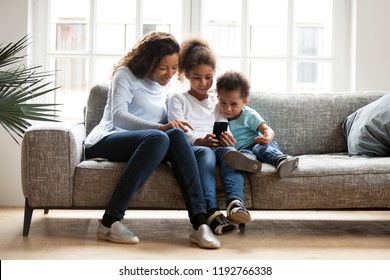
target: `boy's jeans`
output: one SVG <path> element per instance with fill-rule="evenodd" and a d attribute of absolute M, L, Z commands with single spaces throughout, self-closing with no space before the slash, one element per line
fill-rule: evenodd
<path fill-rule="evenodd" d="M 240 150 L 243 154 L 247 154 L 255 157 L 261 162 L 270 164 L 276 166 L 277 159 L 281 156 L 283 155 L 277 142 L 273 141 L 269 144 L 265 144 L 263 145 L 259 144 L 255 144 L 245 149 Z"/>

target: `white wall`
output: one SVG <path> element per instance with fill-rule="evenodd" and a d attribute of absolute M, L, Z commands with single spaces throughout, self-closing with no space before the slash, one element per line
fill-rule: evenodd
<path fill-rule="evenodd" d="M 390 0 L 352 0 L 356 11 L 356 34 L 353 36 L 356 41 L 356 48 L 351 51 L 354 59 L 352 65 L 356 66 L 355 73 L 356 75 L 351 83 L 351 90 L 390 90 L 390 80 L 388 76 L 390 64 L 390 18 L 387 14 L 390 9 Z M 0 164 L 0 205 L 5 206 L 16 206 L 23 205 L 24 201 L 21 188 L 20 157 L 20 148 L 0 126 L 0 153 L 1 157 Z M 0 42 L 15 41 L 27 34 L 28 30 L 28 0 L 0 0 Z"/>
<path fill-rule="evenodd" d="M 389 14 L 390 8 L 390 0 L 356 0 L 356 62 L 356 69 L 355 84 L 356 90 L 382 90 L 386 91 L 390 90 L 390 79 L 389 75 L 390 71 L 390 18 Z"/>
<path fill-rule="evenodd" d="M 4 129 L 0 126 L 0 200 L 0 205 L 6 206 L 24 205 L 24 200 L 21 187 L 20 154 L 20 147 L 7 133 Z M 0 42 L 15 42 L 28 34 L 28 0 L 0 0 Z"/>

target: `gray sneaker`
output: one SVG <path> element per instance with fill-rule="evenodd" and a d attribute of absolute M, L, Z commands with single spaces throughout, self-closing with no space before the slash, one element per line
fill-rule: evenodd
<path fill-rule="evenodd" d="M 190 235 L 190 239 L 192 243 L 196 243 L 197 244 L 202 248 L 211 249 L 215 249 L 220 247 L 221 245 L 220 241 L 216 238 L 209 226 L 206 224 L 202 224 L 198 229 L 198 230 L 193 229 Z"/>
<path fill-rule="evenodd" d="M 298 166 L 299 162 L 299 158 L 298 157 L 294 157 L 288 156 L 288 157 L 280 162 L 277 167 L 277 172 L 278 174 L 281 178 L 289 176 Z"/>
<path fill-rule="evenodd" d="M 139 241 L 138 237 L 119 221 L 116 222 L 112 224 L 111 228 L 105 227 L 99 220 L 99 224 L 97 234 L 97 238 L 103 240 L 105 240 L 117 243 L 134 244 L 139 242 Z"/>
<path fill-rule="evenodd" d="M 261 162 L 254 158 L 253 156 L 247 155 L 238 151 L 228 151 L 225 155 L 225 160 L 227 164 L 228 165 L 233 168 L 237 170 L 244 171 L 251 173 L 257 173 L 261 170 L 262 166 Z"/>

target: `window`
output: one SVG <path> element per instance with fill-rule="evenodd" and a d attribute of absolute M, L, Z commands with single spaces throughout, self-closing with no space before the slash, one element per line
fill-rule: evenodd
<path fill-rule="evenodd" d="M 57 71 L 55 82 L 62 87 L 56 93 L 55 102 L 65 104 L 61 108 L 63 117 L 81 117 L 82 109 L 85 104 L 89 89 L 94 83 L 108 83 L 113 64 L 145 33 L 154 30 L 171 32 L 179 42 L 188 34 L 200 34 L 212 45 L 218 56 L 217 75 L 227 70 L 236 70 L 244 72 L 250 79 L 253 91 L 292 92 L 346 90 L 349 81 L 339 81 L 334 78 L 342 71 L 344 77 L 348 67 L 348 57 L 345 46 L 349 46 L 348 31 L 349 0 L 338 1 L 328 0 L 192 0 L 171 0 L 169 2 L 156 0 L 32 0 L 32 26 L 33 44 L 32 55 L 34 62 L 45 65 L 48 69 Z"/>
<path fill-rule="evenodd" d="M 308 90 L 313 91 L 329 91 L 333 89 L 332 81 L 334 62 L 333 42 L 334 38 L 334 1 L 328 0 L 296 0 L 292 1 L 282 0 L 250 0 L 246 1 L 226 0 L 216 0 L 212 1 L 204 1 L 203 10 L 203 34 L 212 43 L 220 57 L 219 61 L 222 68 L 238 68 L 250 77 L 253 91 L 291 91 L 296 92 Z M 223 13 L 215 13 L 222 5 L 232 8 Z"/>

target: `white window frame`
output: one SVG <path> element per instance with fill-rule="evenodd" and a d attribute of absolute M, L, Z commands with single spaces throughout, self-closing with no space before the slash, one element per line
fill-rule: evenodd
<path fill-rule="evenodd" d="M 351 68 L 352 56 L 352 24 L 353 17 L 352 0 L 334 0 L 333 45 L 333 56 L 320 58 L 324 61 L 330 61 L 333 66 L 331 91 L 349 91 L 353 80 Z M 57 56 L 68 57 L 72 55 L 65 53 L 51 53 L 49 46 L 49 28 L 50 24 L 49 9 L 50 0 L 29 0 L 29 32 L 32 39 L 32 44 L 29 49 L 30 61 L 34 64 L 42 65 L 45 69 L 49 69 L 49 65 L 50 57 Z M 183 0 L 182 8 L 183 14 L 182 19 L 182 30 L 183 34 L 202 34 L 202 10 L 203 0 Z M 246 43 L 248 34 L 248 25 L 245 14 L 248 8 L 248 0 L 242 0 L 243 6 L 241 41 L 242 42 L 241 65 L 241 69 L 247 76 L 249 73 L 249 67 L 251 59 L 260 59 L 249 55 L 248 47 Z M 288 83 L 286 92 L 291 90 L 294 57 L 292 44 L 293 38 L 293 8 L 294 0 L 289 0 L 289 15 L 288 46 L 289 52 L 285 58 L 271 58 L 274 59 L 282 59 L 287 62 L 287 79 Z M 95 26 L 96 0 L 89 0 L 91 7 L 95 7 L 90 12 L 89 38 L 90 39 L 88 52 L 82 55 L 89 57 L 89 69 L 94 69 L 95 65 L 95 58 L 93 42 L 95 42 Z M 136 22 L 138 39 L 142 34 L 142 18 L 138 15 L 142 14 L 142 0 L 137 0 L 137 18 Z M 89 88 L 98 81 L 95 81 L 94 71 L 90 71 L 87 83 Z M 224 58 L 229 58 L 229 56 L 224 56 Z M 311 61 L 308 57 L 307 61 Z"/>

